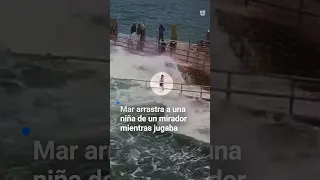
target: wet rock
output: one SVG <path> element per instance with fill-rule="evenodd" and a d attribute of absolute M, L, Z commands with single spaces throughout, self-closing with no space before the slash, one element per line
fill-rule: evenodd
<path fill-rule="evenodd" d="M 300 31 L 299 28 L 291 27 L 270 21 L 269 20 L 257 17 L 251 17 L 233 13 L 226 12 L 219 10 L 217 13 L 219 27 L 230 36 L 229 40 L 230 46 L 234 52 L 235 56 L 239 58 L 242 62 L 248 66 L 250 70 L 260 72 L 270 72 L 284 74 L 292 74 L 302 76 L 316 76 L 320 77 L 317 72 L 320 67 L 319 61 L 320 55 L 318 50 L 320 47 L 320 43 L 312 40 L 306 37 L 307 35 Z M 243 52 L 239 52 L 240 48 Z"/>
<path fill-rule="evenodd" d="M 199 85 L 206 86 L 210 86 L 210 75 L 202 70 L 200 70 L 196 68 L 181 66 L 179 66 L 179 70 L 181 71 L 183 78 L 187 83 Z"/>

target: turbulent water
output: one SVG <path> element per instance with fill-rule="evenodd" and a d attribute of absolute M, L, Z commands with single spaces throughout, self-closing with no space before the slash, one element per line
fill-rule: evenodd
<path fill-rule="evenodd" d="M 304 123 L 297 123 L 293 117 L 286 115 L 288 111 L 288 101 L 260 97 L 233 95 L 230 103 L 225 103 L 225 93 L 211 92 L 213 100 L 210 123 L 205 118 L 210 116 L 204 113 L 198 114 L 193 112 L 203 112 L 205 102 L 197 102 L 196 100 L 183 97 L 174 92 L 164 98 L 157 97 L 141 83 L 113 80 L 111 94 L 113 115 L 111 136 L 112 142 L 111 161 L 113 177 L 121 179 L 120 177 L 138 179 L 142 177 L 146 179 L 207 179 L 209 174 L 209 147 L 201 127 L 209 124 L 212 125 L 210 142 L 215 145 L 237 145 L 241 147 L 241 160 L 237 161 L 227 160 L 216 160 L 210 168 L 213 173 L 220 168 L 224 175 L 247 175 L 247 179 L 257 179 L 261 180 L 268 179 L 295 179 L 318 179 L 320 175 L 318 171 L 319 163 L 319 139 L 317 129 Z M 119 100 L 123 105 L 142 106 L 152 106 L 156 104 L 160 106 L 167 106 L 179 104 L 189 107 L 188 116 L 194 117 L 192 124 L 179 125 L 184 128 L 178 133 L 166 133 L 162 135 L 146 133 L 125 133 L 119 131 L 119 106 L 113 103 Z M 122 48 L 113 47 L 111 55 L 111 68 L 111 77 L 126 78 L 148 79 L 158 71 L 169 71 L 177 82 L 183 82 L 182 76 L 175 66 L 167 67 L 165 61 L 173 63 L 169 57 L 143 57 L 126 53 Z M 286 94 L 290 92 L 288 80 L 282 80 L 257 76 L 236 76 L 233 80 L 233 88 L 280 94 Z M 236 70 L 241 70 L 241 65 L 230 50 L 228 35 L 221 33 L 216 24 L 213 30 L 213 57 L 212 66 L 217 69 Z M 319 117 L 319 103 L 309 103 L 298 101 L 294 110 L 299 114 Z M 225 87 L 226 79 L 224 75 L 213 73 L 212 78 L 212 86 Z M 296 93 L 302 96 L 312 96 L 312 94 L 298 89 Z M 285 123 L 274 123 L 277 119 Z M 123 67 L 123 71 L 119 71 L 118 67 Z M 198 121 L 203 117 L 204 121 Z M 254 111 L 258 109 L 263 111 Z"/>
<path fill-rule="evenodd" d="M 199 93 L 184 93 L 182 94 L 178 91 L 172 91 L 167 95 L 163 96 L 159 96 L 155 94 L 142 82 L 120 80 L 115 78 L 124 78 L 146 80 L 151 80 L 152 76 L 159 72 L 165 72 L 171 75 L 175 83 L 185 83 L 184 77 L 186 76 L 180 72 L 177 65 L 174 60 L 166 56 L 143 56 L 130 54 L 120 47 L 111 47 L 111 55 L 110 74 L 113 79 L 111 81 L 111 115 L 112 119 L 111 124 L 111 158 L 112 178 L 117 179 L 153 179 L 183 180 L 188 179 L 207 179 L 210 175 L 209 159 L 210 125 L 210 102 L 189 97 L 192 96 L 199 96 Z M 195 41 L 197 36 L 203 36 L 206 30 L 210 28 L 209 22 L 210 18 L 209 1 L 205 0 L 191 2 L 178 0 L 170 1 L 166 0 L 162 1 L 133 1 L 129 0 L 123 1 L 115 1 L 111 0 L 111 17 L 119 19 L 119 31 L 122 36 L 127 36 L 133 23 L 146 23 L 148 39 L 155 39 L 157 36 L 157 27 L 162 23 L 167 30 L 166 38 L 170 38 L 170 28 L 171 24 L 178 24 L 178 32 L 180 40 L 189 41 L 187 40 Z M 125 115 L 120 113 L 119 105 L 114 104 L 119 100 L 124 107 L 126 105 L 138 107 L 140 106 L 185 107 L 187 112 L 177 114 L 188 117 L 186 123 L 175 124 L 179 127 L 178 132 L 153 133 L 149 132 L 124 132 L 120 131 L 120 126 L 128 124 L 138 124 L 136 123 L 120 122 L 119 117 Z M 173 115 L 174 113 L 150 113 L 145 116 L 158 116 Z M 206 16 L 200 17 L 199 10 L 206 10 Z M 190 86 L 188 90 L 195 90 L 197 87 Z M 149 123 L 150 126 L 157 123 Z M 168 125 L 163 123 L 160 125 Z"/>
<path fill-rule="evenodd" d="M 210 116 L 210 106 L 209 102 L 187 97 L 188 94 L 181 95 L 179 91 L 172 91 L 167 95 L 162 97 L 155 94 L 143 83 L 114 79 L 111 80 L 111 115 L 112 119 L 111 124 L 111 157 L 112 177 L 116 179 L 180 179 L 201 179 L 209 177 L 209 168 Z M 186 107 L 186 113 L 179 113 L 179 115 L 188 117 L 187 123 L 177 124 L 180 130 L 175 133 L 168 132 L 164 133 L 138 132 L 130 133 L 120 131 L 120 126 L 127 123 L 120 122 L 119 117 L 123 116 L 118 105 L 113 105 L 116 101 L 120 101 L 123 106 L 143 106 Z M 150 80 L 152 76 L 158 72 L 168 72 L 176 83 L 183 83 L 184 81 L 180 72 L 174 62 L 170 57 L 160 56 L 142 56 L 129 54 L 120 47 L 113 47 L 111 50 L 111 77 L 116 78 L 133 78 L 137 79 Z M 150 113 L 145 116 L 164 116 L 164 113 Z M 172 66 L 166 66 L 169 62 Z"/>
<path fill-rule="evenodd" d="M 0 35 L 0 77 L 0 180 L 32 180 L 34 175 L 48 175 L 48 170 L 67 169 L 67 175 L 78 174 L 83 179 L 88 179 L 89 174 L 93 174 L 100 168 L 104 174 L 108 173 L 109 163 L 107 159 L 95 161 L 89 161 L 84 159 L 83 147 L 91 144 L 96 146 L 109 144 L 108 108 L 110 99 L 107 94 L 109 87 L 108 81 L 109 76 L 107 63 L 95 63 L 65 62 L 55 59 L 51 61 L 30 62 L 38 58 L 17 58 L 4 56 L 2 50 L 9 48 L 13 51 L 18 52 L 39 53 L 43 54 L 48 53 L 63 55 L 98 57 L 109 57 L 108 40 L 105 27 L 96 25 L 92 20 L 103 16 L 108 13 L 107 1 L 98 0 L 93 3 L 86 0 L 67 1 L 63 0 L 48 1 L 34 0 L 27 1 L 13 0 L 13 1 L 0 1 L 0 22 L 1 26 Z M 75 155 L 75 159 L 70 161 L 48 160 L 34 160 L 33 143 L 37 140 L 42 141 L 44 146 L 49 140 L 54 141 L 58 144 L 81 146 Z M 24 126 L 28 126 L 32 129 L 30 136 L 23 136 L 20 129 Z"/>
<path fill-rule="evenodd" d="M 276 118 L 273 113 L 249 113 L 238 110 L 233 104 L 266 109 L 271 108 L 286 111 L 287 104 L 273 101 L 266 103 L 265 100 L 253 103 L 254 98 L 233 99 L 231 105 L 221 104 L 220 100 L 225 98 L 224 94 L 212 93 L 214 105 L 200 100 L 189 98 L 174 91 L 162 98 L 155 95 L 142 84 L 111 79 L 111 85 L 105 83 L 109 76 L 106 65 L 94 63 L 51 63 L 54 62 L 31 63 L 25 58 L 20 62 L 15 58 L 7 58 L 1 55 L 0 120 L 0 179 L 10 179 L 9 174 L 13 175 L 15 180 L 30 180 L 34 174 L 48 174 L 48 168 L 68 168 L 68 174 L 78 174 L 85 180 L 98 169 L 103 169 L 106 173 L 108 165 L 106 161 L 84 161 L 82 151 L 76 154 L 76 159 L 72 161 L 33 161 L 33 140 L 53 140 L 61 144 L 78 144 L 84 146 L 90 144 L 103 145 L 109 142 L 106 106 L 111 106 L 111 162 L 114 179 L 175 179 L 209 179 L 209 141 L 215 144 L 236 144 L 242 147 L 242 161 L 216 161 L 210 170 L 223 169 L 223 173 L 238 174 L 248 174 L 248 179 L 264 179 L 319 180 L 319 149 L 314 148 L 318 141 L 313 129 L 303 124 L 294 124 L 292 118 L 287 116 L 282 117 L 290 125 L 280 126 L 269 123 Z M 69 55 L 108 56 L 106 49 L 108 44 L 105 28 L 91 22 L 105 12 L 106 0 L 94 3 L 85 0 L 69 1 L 62 0 L 50 1 L 33 0 L 25 1 L 12 0 L 1 2 L 0 20 L 1 24 L 1 48 L 11 48 L 15 51 L 45 53 L 49 52 Z M 120 101 L 122 105 L 141 106 L 183 106 L 187 108 L 188 123 L 179 125 L 179 132 L 159 134 L 145 133 L 131 133 L 119 132 L 119 107 L 114 101 Z M 152 75 L 159 71 L 168 71 L 176 82 L 184 82 L 181 74 L 172 60 L 167 57 L 145 57 L 129 54 L 118 46 L 112 49 L 110 75 L 115 78 L 136 78 L 150 80 Z M 239 67 L 238 62 L 233 56 L 228 44 L 228 36 L 214 28 L 213 63 L 216 68 L 235 69 Z M 287 92 L 287 82 L 258 77 L 252 78 L 238 77 L 236 86 L 249 89 L 256 88 L 267 91 Z M 309 111 L 309 116 L 318 114 L 320 105 L 302 104 L 299 111 Z M 223 77 L 215 74 L 212 78 L 215 86 L 223 86 Z M 22 136 L 20 131 L 22 126 L 31 126 L 31 133 L 29 137 Z M 213 107 L 211 124 L 215 123 L 213 129 L 209 129 L 209 106 Z M 111 105 L 105 95 L 109 86 L 111 90 Z M 167 6 L 171 7 L 168 2 L 160 12 L 165 12 Z M 127 17 L 127 26 L 132 24 Z M 123 14 L 119 22 L 124 22 Z M 128 27 L 121 32 L 126 34 Z M 210 130 L 214 135 L 209 138 Z M 194 1 L 194 6 L 201 3 Z M 14 18 L 8 22 L 7 17 Z M 173 65 L 168 67 L 166 61 Z M 198 17 L 198 9 L 194 12 Z M 300 90 L 299 93 L 309 94 Z M 116 13 L 120 13 L 120 6 Z M 181 16 L 176 16 L 182 21 Z M 176 0 L 171 3 L 177 4 Z M 138 21 L 147 22 L 143 19 Z"/>
<path fill-rule="evenodd" d="M 106 63 L 96 64 L 88 63 L 64 62 L 58 59 L 54 59 L 51 61 L 43 60 L 42 62 L 30 61 L 30 58 L 21 58 L 6 56 L 0 69 L 1 76 L 0 83 L 0 122 L 1 134 L 0 145 L 1 153 L 0 157 L 1 161 L 0 166 L 0 179 L 7 180 L 13 179 L 20 180 L 33 179 L 33 175 L 45 175 L 47 178 L 50 170 L 56 171 L 66 169 L 68 177 L 73 174 L 79 175 L 82 179 L 86 179 L 98 169 L 101 169 L 104 174 L 108 172 L 108 163 L 106 156 L 104 160 L 90 161 L 84 159 L 84 148 L 89 145 L 101 146 L 107 145 L 109 140 L 108 131 L 108 126 L 105 119 L 106 109 L 109 100 L 105 94 L 110 85 L 106 84 L 108 76 L 105 72 Z M 34 150 L 34 141 L 41 141 L 43 147 L 45 150 L 48 141 L 54 141 L 56 147 L 61 144 L 66 146 L 75 145 L 79 145 L 79 150 L 76 151 L 74 158 L 69 156 L 69 161 L 63 160 L 59 160 L 55 157 L 49 156 L 45 159 L 34 160 L 35 155 Z M 23 136 L 20 129 L 25 126 L 31 127 L 31 132 L 30 136 Z"/>

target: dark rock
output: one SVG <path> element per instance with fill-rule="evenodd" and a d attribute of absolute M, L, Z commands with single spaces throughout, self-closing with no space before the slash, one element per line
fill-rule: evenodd
<path fill-rule="evenodd" d="M 183 79 L 185 80 L 187 84 L 192 84 L 206 86 L 210 86 L 210 74 L 207 73 L 202 70 L 195 68 L 191 67 L 179 66 L 179 69 L 182 73 Z"/>
<path fill-rule="evenodd" d="M 262 72 L 269 72 L 302 76 L 320 77 L 317 72 L 320 67 L 319 58 L 320 60 L 320 43 L 314 41 L 309 38 L 297 28 L 288 26 L 265 19 L 257 17 L 251 17 L 233 13 L 225 12 L 219 10 L 217 13 L 219 26 L 224 31 L 229 34 L 230 38 L 229 40 L 230 46 L 234 51 L 235 56 L 237 57 L 253 71 Z M 238 43 L 243 48 L 243 52 L 237 52 L 236 47 Z"/>

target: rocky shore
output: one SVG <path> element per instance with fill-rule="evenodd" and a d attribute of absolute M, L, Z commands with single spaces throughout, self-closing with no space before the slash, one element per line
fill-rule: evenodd
<path fill-rule="evenodd" d="M 272 21 L 259 17 L 252 17 L 234 13 L 217 10 L 218 23 L 221 30 L 229 34 L 230 37 L 229 42 L 234 54 L 243 62 L 245 70 L 256 72 L 264 72 L 314 77 L 320 77 L 320 65 L 319 61 L 320 57 L 320 50 L 319 52 L 320 43 L 312 40 L 296 28 Z"/>
<path fill-rule="evenodd" d="M 206 86 L 210 86 L 210 75 L 202 70 L 196 68 L 181 66 L 179 66 L 179 70 L 182 72 L 184 80 L 188 83 L 191 84 Z"/>

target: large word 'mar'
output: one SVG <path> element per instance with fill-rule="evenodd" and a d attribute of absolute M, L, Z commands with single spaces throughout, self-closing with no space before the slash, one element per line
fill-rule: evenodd
<path fill-rule="evenodd" d="M 49 141 L 45 148 L 41 145 L 40 141 L 35 141 L 34 144 L 34 159 L 37 160 L 41 159 L 46 160 L 50 159 L 51 160 L 57 159 L 60 160 L 67 160 L 74 159 L 75 150 L 79 149 L 77 145 L 72 145 L 68 146 L 64 145 L 60 145 L 56 147 L 55 146 L 54 141 Z"/>

